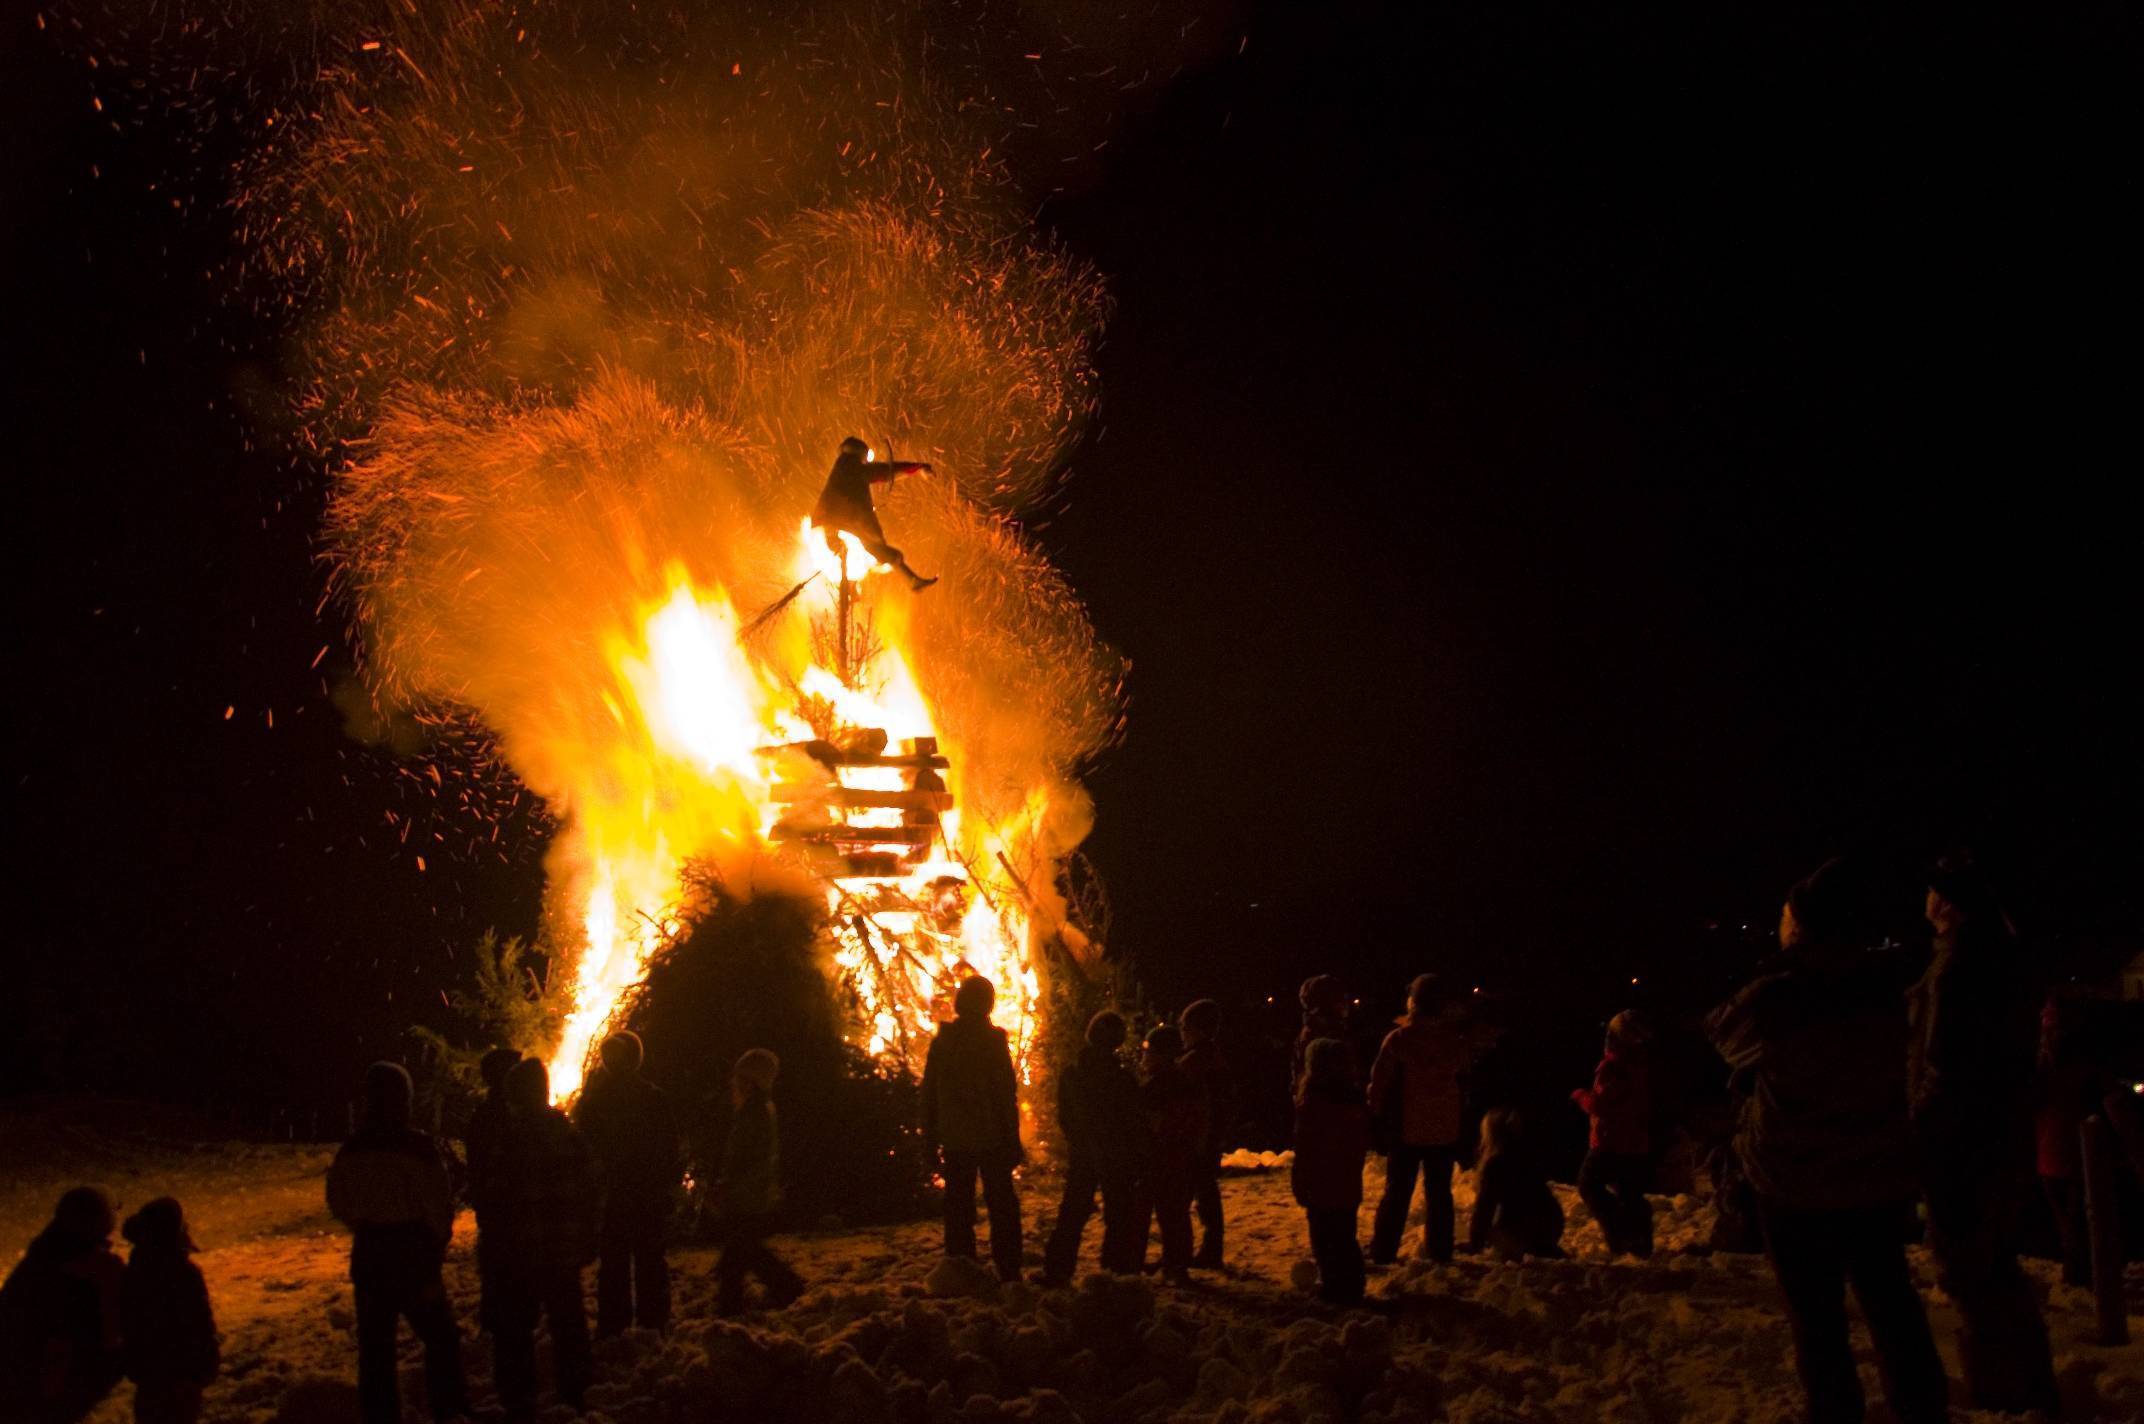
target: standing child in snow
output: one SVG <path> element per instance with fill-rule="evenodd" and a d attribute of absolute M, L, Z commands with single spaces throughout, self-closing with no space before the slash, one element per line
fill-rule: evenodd
<path fill-rule="evenodd" d="M 1332 1038 L 1312 1041 L 1305 1054 L 1305 1070 L 1297 1092 L 1291 1187 L 1298 1203 L 1304 1208 L 1312 1251 L 1319 1269 L 1319 1298 L 1335 1304 L 1357 1304 L 1364 1294 L 1365 1266 L 1356 1230 L 1356 1217 L 1362 1198 L 1362 1173 L 1369 1146 L 1369 1116 L 1348 1045 Z"/>
<path fill-rule="evenodd" d="M 137 1424 L 194 1424 L 201 1414 L 204 1388 L 215 1378 L 220 1364 L 219 1343 L 205 1279 L 190 1258 L 196 1249 L 187 1230 L 180 1202 L 165 1196 L 148 1202 L 124 1224 L 123 1235 L 133 1246 L 121 1284 L 121 1307 L 127 1375 L 136 1383 L 134 1407 Z"/>
<path fill-rule="evenodd" d="M 1205 1109 L 1197 1087 L 1179 1065 L 1184 1039 L 1174 1027 L 1163 1025 L 1151 1030 L 1145 1042 L 1143 1099 L 1153 1144 L 1148 1181 L 1148 1192 L 1161 1239 L 1163 1278 L 1175 1284 L 1187 1284 L 1192 1255 L 1191 1208 L 1200 1162 L 1208 1144 Z"/>
<path fill-rule="evenodd" d="M 1645 1047 L 1651 1030 L 1635 1012 L 1626 1010 L 1615 1015 L 1608 1025 L 1604 1050 L 1591 1087 L 1574 1090 L 1571 1097 L 1590 1118 L 1589 1150 L 1579 1172 L 1578 1191 L 1602 1229 L 1611 1258 L 1622 1253 L 1646 1259 L 1654 1250 L 1651 1209 L 1644 1192 L 1648 1176 L 1650 1097 Z"/>
<path fill-rule="evenodd" d="M 1105 1009 L 1091 1018 L 1077 1062 L 1060 1076 L 1058 1091 L 1059 1124 L 1069 1155 L 1059 1211 L 1045 1249 L 1044 1284 L 1063 1285 L 1073 1277 L 1082 1233 L 1093 1215 L 1095 1192 L 1101 1191 L 1104 1228 L 1099 1264 L 1107 1271 L 1133 1275 L 1141 1270 L 1147 1225 L 1141 1192 L 1150 1146 L 1139 1082 L 1118 1055 L 1129 1033 L 1123 1016 Z"/>
<path fill-rule="evenodd" d="M 1490 1249 L 1500 1260 L 1515 1260 L 1528 1255 L 1560 1260 L 1565 1254 L 1559 1244 L 1566 1218 L 1526 1139 L 1522 1120 L 1515 1109 L 1500 1106 L 1485 1114 L 1481 1127 L 1482 1140 L 1476 1171 L 1476 1200 L 1470 1222 L 1469 1250 Z"/>
<path fill-rule="evenodd" d="M 1178 1062 L 1200 1092 L 1208 1131 L 1194 1179 L 1193 1200 L 1202 1233 L 1192 1264 L 1198 1268 L 1219 1270 L 1224 1266 L 1224 1218 L 1218 1166 L 1225 1147 L 1223 1136 L 1229 1108 L 1228 1068 L 1217 1043 L 1221 1013 L 1219 1004 L 1212 999 L 1200 999 L 1184 1009 L 1178 1020 L 1186 1050 Z"/>
<path fill-rule="evenodd" d="M 723 1250 L 716 1267 L 719 1311 L 730 1315 L 742 1310 L 746 1275 L 757 1274 L 777 1309 L 787 1305 L 803 1292 L 803 1281 L 765 1245 L 766 1238 L 774 1228 L 781 1199 L 778 1118 L 770 1095 L 779 1070 L 779 1059 L 768 1049 L 753 1049 L 740 1056 L 733 1069 L 731 1092 L 733 1117 L 713 1192 Z"/>
<path fill-rule="evenodd" d="M 1423 973 L 1408 985 L 1408 1011 L 1382 1043 L 1370 1076 L 1369 1110 L 1385 1132 L 1387 1163 L 1385 1187 L 1375 1215 L 1370 1257 L 1383 1265 L 1396 1262 L 1419 1173 L 1426 1214 L 1422 1256 L 1447 1263 L 1453 1254 L 1456 1221 L 1450 1181 L 1461 1154 L 1465 1075 L 1470 1061 L 1467 1039 L 1436 975 Z"/>
<path fill-rule="evenodd" d="M 996 989 L 988 978 L 975 974 L 961 983 L 954 995 L 955 1018 L 938 1029 L 927 1052 L 920 1088 L 925 1153 L 943 1163 L 945 1254 L 972 1260 L 975 1256 L 975 1192 L 979 1177 L 988 1213 L 992 1258 L 1002 1281 L 1020 1280 L 1024 1264 L 1021 1207 L 1012 1172 L 1026 1160 L 1020 1134 L 1016 1076 L 1006 1032 L 992 1023 Z"/>
<path fill-rule="evenodd" d="M 113 1387 L 121 1373 L 120 1285 L 125 1265 L 110 1246 L 117 1215 L 109 1194 L 94 1186 L 77 1186 L 61 1195 L 49 1224 L 34 1238 L 0 1290 L 0 1419 L 63 1424 L 86 1417 Z"/>
<path fill-rule="evenodd" d="M 1333 975 L 1319 974 L 1306 979 L 1299 988 L 1299 1002 L 1303 1022 L 1292 1049 L 1289 1088 L 1292 1096 L 1303 1078 L 1309 1045 L 1322 1037 L 1340 1042 L 1348 1048 L 1351 1067 L 1356 1064 L 1347 1022 L 1351 1001 L 1341 981 Z"/>

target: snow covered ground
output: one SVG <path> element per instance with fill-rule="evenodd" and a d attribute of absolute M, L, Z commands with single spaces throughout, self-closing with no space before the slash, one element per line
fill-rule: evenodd
<path fill-rule="evenodd" d="M 1607 1263 L 1599 1235 L 1565 1189 L 1572 1261 L 1518 1265 L 1408 1263 L 1373 1276 L 1368 1306 L 1341 1312 L 1317 1304 L 1290 1281 L 1306 1250 L 1284 1170 L 1228 1177 L 1230 1271 L 1186 1289 L 1096 1276 L 1065 1292 L 995 1284 L 943 1265 L 931 1223 L 816 1233 L 777 1240 L 814 1285 L 792 1309 L 723 1321 L 712 1314 L 711 1250 L 677 1249 L 678 1324 L 666 1339 L 639 1333 L 601 1346 L 588 1419 L 623 1424 L 716 1420 L 910 1424 L 955 1421 L 1403 1421 L 1789 1421 L 1799 1418 L 1787 1329 L 1761 1258 L 1697 1254 L 1710 1224 L 1706 1207 L 1691 1198 L 1658 1198 L 1660 1252 L 1650 1264 Z M 226 1375 L 209 1394 L 207 1418 L 256 1424 L 344 1424 L 355 1420 L 353 1323 L 342 1240 L 318 1209 L 319 1150 L 248 1148 L 192 1162 L 203 1258 L 226 1339 Z M 2144 1420 L 2144 1342 L 2112 1351 L 2093 1346 L 2090 1299 L 2052 1282 L 2052 1266 L 2036 1261 L 2073 1419 Z M 480 1411 L 492 1400 L 488 1346 L 474 1335 L 473 1226 L 463 1214 L 448 1274 L 467 1332 L 465 1356 Z M 1031 1263 L 1055 1199 L 1050 1182 L 1026 1185 Z M 1954 1313 L 1933 1291 L 1925 1258 L 1915 1257 L 1955 1379 Z M 168 1188 L 151 1171 L 121 1191 L 135 1201 Z M 95 1417 L 107 1424 L 129 1417 L 125 1387 Z M 406 1400 L 421 1399 L 415 1356 L 405 1355 Z M 2144 1280 L 2132 1267 L 2132 1309 Z M 1461 1179 L 1462 1222 L 1472 1189 Z M 546 1424 L 572 1418 L 554 1406 Z"/>

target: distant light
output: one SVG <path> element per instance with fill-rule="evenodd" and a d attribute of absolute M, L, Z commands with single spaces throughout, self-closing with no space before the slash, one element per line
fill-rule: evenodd
<path fill-rule="evenodd" d="M 1631 985 L 1636 985 L 1640 982 L 1638 976 L 1633 976 L 1630 981 Z"/>
<path fill-rule="evenodd" d="M 1477 995 L 1481 993 L 1481 987 L 1478 985 L 1473 987 L 1471 992 Z"/>

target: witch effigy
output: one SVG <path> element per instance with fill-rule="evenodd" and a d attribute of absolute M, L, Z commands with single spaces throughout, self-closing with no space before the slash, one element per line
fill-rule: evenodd
<path fill-rule="evenodd" d="M 902 551 L 887 541 L 873 505 L 872 486 L 889 483 L 899 475 L 933 470 L 927 462 L 873 459 L 870 447 L 861 438 L 845 438 L 810 519 L 836 558 L 844 556 L 840 533 L 853 535 L 865 551 L 878 562 L 898 569 L 918 592 L 936 582 L 936 578 L 922 576 L 908 566 Z"/>

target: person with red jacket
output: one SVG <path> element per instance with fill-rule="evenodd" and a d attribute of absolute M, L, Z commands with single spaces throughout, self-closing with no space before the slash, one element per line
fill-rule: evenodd
<path fill-rule="evenodd" d="M 854 436 L 844 440 L 810 519 L 837 560 L 845 557 L 840 533 L 852 534 L 873 559 L 896 568 L 909 579 L 912 589 L 919 591 L 935 583 L 937 578 L 921 576 L 909 567 L 902 551 L 888 543 L 873 506 L 872 486 L 890 483 L 897 475 L 931 471 L 931 465 L 920 461 L 876 461 L 868 444 Z"/>
<path fill-rule="evenodd" d="M 1635 1012 L 1626 1010 L 1615 1015 L 1608 1025 L 1604 1050 L 1591 1087 L 1574 1090 L 1571 1097 L 1590 1119 L 1589 1150 L 1580 1170 L 1577 1189 L 1600 1226 L 1611 1257 L 1622 1254 L 1648 1258 L 1653 1250 L 1652 1213 L 1644 1191 L 1649 1175 L 1651 1101 L 1646 1050 L 1651 1030 Z"/>
<path fill-rule="evenodd" d="M 1291 1185 L 1296 1201 L 1304 1208 L 1311 1247 L 1319 1269 L 1319 1297 L 1332 1304 L 1351 1305 L 1363 1300 L 1366 1268 L 1357 1233 L 1357 1214 L 1363 1196 L 1362 1173 L 1370 1142 L 1370 1115 L 1354 1070 L 1353 1054 L 1346 1043 L 1330 1038 L 1314 1040 L 1307 1048 L 1304 1074 L 1297 1091 Z"/>
<path fill-rule="evenodd" d="M 1461 1151 L 1465 1074 L 1469 1064 L 1468 1043 L 1436 975 L 1424 974 L 1411 981 L 1407 1013 L 1384 1041 L 1371 1070 L 1368 1109 L 1388 1142 L 1385 1188 L 1376 1212 L 1369 1257 L 1382 1265 L 1396 1262 L 1418 1175 L 1422 1178 L 1427 1217 L 1423 1254 L 1436 1261 L 1449 1262 L 1454 1252 L 1455 1216 L 1450 1182 Z"/>

